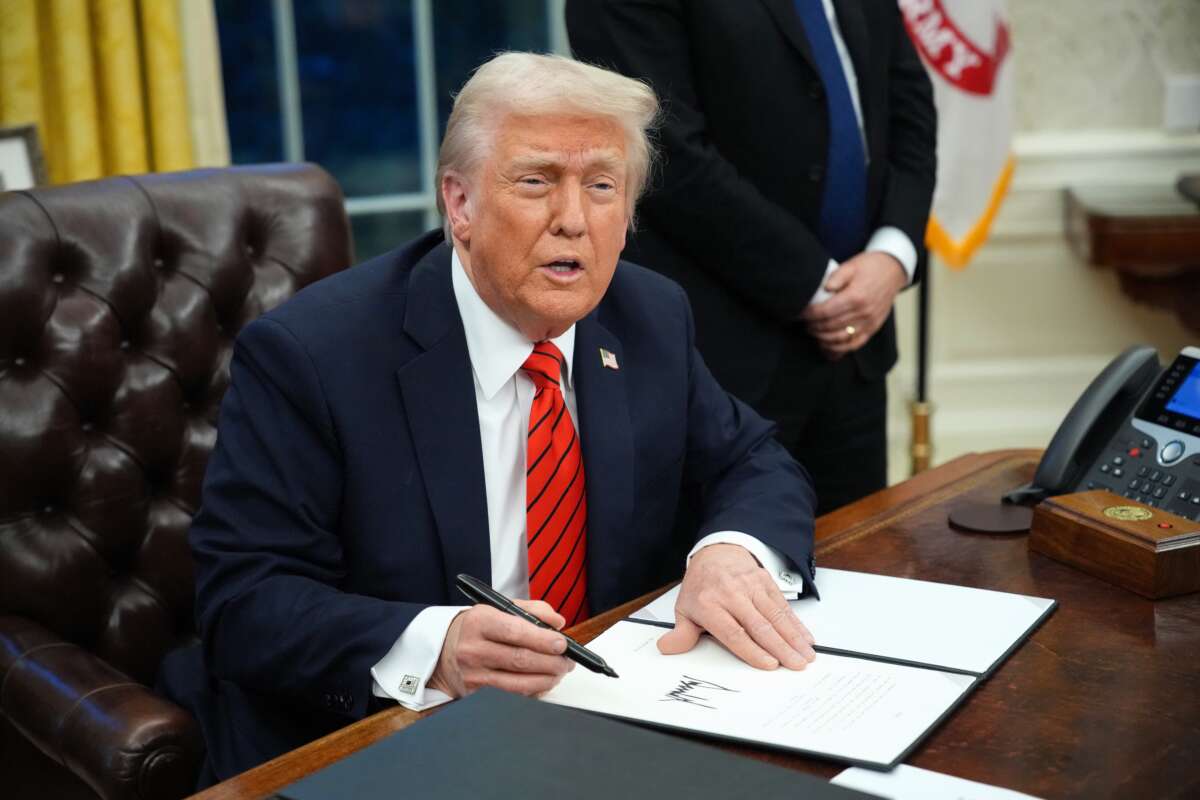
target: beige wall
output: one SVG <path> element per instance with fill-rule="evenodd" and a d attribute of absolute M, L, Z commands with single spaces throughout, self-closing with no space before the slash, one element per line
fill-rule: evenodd
<path fill-rule="evenodd" d="M 1016 122 L 1018 131 L 1034 131 L 1118 128 L 1157 128 L 1161 125 L 1165 74 L 1200 73 L 1200 0 L 1008 0 L 1018 89 Z"/>
<path fill-rule="evenodd" d="M 1079 261 L 1067 247 L 1062 226 L 1062 194 L 1065 186 L 1172 184 L 1181 171 L 1200 172 L 1200 134 L 1169 135 L 1161 131 L 1164 73 L 1200 71 L 1200 0 L 1009 0 L 1017 85 L 1017 167 L 1009 195 L 995 223 L 991 239 L 963 273 L 935 264 L 932 280 L 930 395 L 934 403 L 934 464 L 962 453 L 1011 446 L 1044 446 L 1077 395 L 1112 356 L 1132 343 L 1152 343 L 1167 360 L 1184 344 L 1200 341 L 1200 335 L 1188 333 L 1171 314 L 1135 305 L 1122 295 L 1112 274 Z M 889 420 L 890 479 L 896 481 L 908 476 L 908 409 L 915 375 L 915 292 L 909 291 L 898 304 L 902 361 L 890 377 L 891 405 Z"/>

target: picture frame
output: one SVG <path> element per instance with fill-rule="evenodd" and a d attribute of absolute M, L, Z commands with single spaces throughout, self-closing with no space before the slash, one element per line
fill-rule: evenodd
<path fill-rule="evenodd" d="M 46 184 L 48 180 L 46 167 L 36 126 L 32 124 L 0 128 L 0 191 L 20 190 Z"/>

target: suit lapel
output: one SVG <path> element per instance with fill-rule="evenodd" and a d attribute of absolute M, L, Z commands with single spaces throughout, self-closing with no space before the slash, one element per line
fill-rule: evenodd
<path fill-rule="evenodd" d="M 794 0 L 760 0 L 768 9 L 785 38 L 790 42 L 815 72 L 816 66 L 808 40 L 802 28 L 794 4 Z"/>
<path fill-rule="evenodd" d="M 602 366 L 600 348 L 615 354 L 618 366 L 625 361 L 620 341 L 597 321 L 594 311 L 577 324 L 573 366 L 573 381 L 576 394 L 580 434 L 585 468 L 588 503 L 588 575 L 589 601 L 593 609 L 605 608 L 620 596 L 618 588 L 622 573 L 620 564 L 633 504 L 633 469 L 634 451 L 631 419 L 629 411 L 626 372 Z"/>
<path fill-rule="evenodd" d="M 447 596 L 455 597 L 454 578 L 460 571 L 491 582 L 490 544 L 478 417 L 473 379 L 463 325 L 453 295 L 450 270 L 450 249 L 442 244 L 428 254 L 412 269 L 404 329 L 425 351 L 397 372 L 410 432 L 442 546 Z"/>

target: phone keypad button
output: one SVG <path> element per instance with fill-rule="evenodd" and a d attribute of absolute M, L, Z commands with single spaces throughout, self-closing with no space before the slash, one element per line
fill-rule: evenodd
<path fill-rule="evenodd" d="M 1165 487 L 1160 486 L 1155 488 L 1153 494 L 1155 498 L 1161 499 L 1165 497 L 1166 491 Z"/>
<path fill-rule="evenodd" d="M 1165 474 L 1161 481 L 1163 485 L 1169 487 L 1174 484 L 1176 479 L 1175 475 L 1171 474 Z"/>
<path fill-rule="evenodd" d="M 1124 474 L 1123 469 L 1117 467 L 1113 468 L 1111 473 L 1114 477 L 1121 478 Z"/>
<path fill-rule="evenodd" d="M 1137 475 L 1139 477 L 1146 477 L 1149 471 L 1148 467 L 1143 466 L 1138 469 Z"/>
<path fill-rule="evenodd" d="M 1110 469 L 1110 464 L 1102 464 L 1099 469 L 1101 473 L 1109 473 Z"/>
<path fill-rule="evenodd" d="M 1155 470 L 1150 473 L 1149 480 L 1155 482 L 1159 481 L 1163 475 L 1159 470 Z"/>
<path fill-rule="evenodd" d="M 1116 466 L 1120 466 L 1124 464 L 1124 458 L 1120 456 L 1115 456 L 1112 460 L 1112 464 Z"/>

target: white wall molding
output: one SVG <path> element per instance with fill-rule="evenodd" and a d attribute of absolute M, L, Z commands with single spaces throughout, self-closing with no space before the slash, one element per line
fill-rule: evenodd
<path fill-rule="evenodd" d="M 1024 132 L 1015 135 L 1013 150 L 1021 159 L 1048 161 L 1056 163 L 1075 158 L 1153 157 L 1159 156 L 1171 158 L 1193 156 L 1200 152 L 1200 133 L 1174 134 L 1157 129 L 1130 129 L 1108 130 L 1088 130 Z"/>
<path fill-rule="evenodd" d="M 1060 239 L 1063 232 L 1063 190 L 1070 186 L 1114 186 L 1143 187 L 1149 184 L 1171 186 L 1182 172 L 1200 172 L 1200 134 L 1171 135 L 1155 130 L 1132 130 L 1128 131 L 1088 131 L 1020 134 L 1016 138 L 1013 149 L 1017 164 L 1008 196 L 993 226 L 990 241 L 995 244 L 1011 240 Z M 981 257 L 991 256 L 993 247 L 981 252 Z"/>

